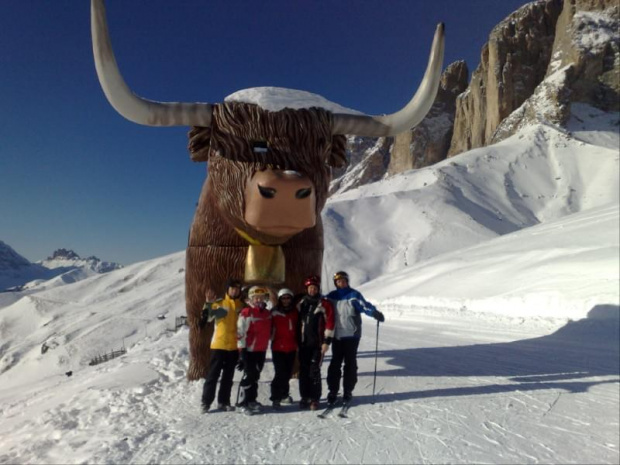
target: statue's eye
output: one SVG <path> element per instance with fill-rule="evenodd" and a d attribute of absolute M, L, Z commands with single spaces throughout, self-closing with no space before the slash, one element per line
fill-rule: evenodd
<path fill-rule="evenodd" d="M 265 187 L 258 185 L 258 188 L 260 193 L 262 197 L 269 199 L 274 198 L 276 194 L 276 189 Z"/>
<path fill-rule="evenodd" d="M 312 189 L 313 188 L 305 188 L 303 189 L 299 189 L 295 194 L 297 199 L 302 199 L 306 198 L 311 195 Z"/>
<path fill-rule="evenodd" d="M 255 153 L 259 153 L 263 154 L 268 152 L 268 145 L 267 141 L 252 141 L 251 143 L 253 152 Z"/>

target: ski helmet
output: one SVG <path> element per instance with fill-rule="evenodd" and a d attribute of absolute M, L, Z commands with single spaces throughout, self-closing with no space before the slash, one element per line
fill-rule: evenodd
<path fill-rule="evenodd" d="M 321 282 L 319 277 L 315 275 L 314 275 L 307 277 L 304 281 L 304 285 L 306 288 L 311 285 L 314 285 L 320 288 L 320 282 Z"/>
<path fill-rule="evenodd" d="M 334 285 L 338 279 L 345 279 L 347 282 L 348 284 L 349 280 L 349 276 L 347 272 L 343 271 L 338 271 L 333 275 L 333 279 Z"/>
<path fill-rule="evenodd" d="M 226 282 L 225 287 L 226 285 L 226 289 L 232 287 L 241 289 L 242 285 L 241 281 L 237 279 L 233 278 L 229 278 Z"/>
<path fill-rule="evenodd" d="M 290 289 L 286 288 L 282 288 L 278 293 L 278 299 L 286 295 L 288 295 L 292 298 L 294 296 L 293 292 Z"/>
<path fill-rule="evenodd" d="M 268 289 L 260 286 L 252 286 L 249 291 L 247 296 L 251 299 L 256 296 L 269 296 L 269 293 L 270 294 Z"/>

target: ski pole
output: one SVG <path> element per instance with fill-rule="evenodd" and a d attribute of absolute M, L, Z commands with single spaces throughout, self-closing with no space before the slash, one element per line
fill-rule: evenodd
<path fill-rule="evenodd" d="M 241 376 L 241 378 L 238 383 L 238 387 L 236 397 L 236 401 L 235 406 L 238 406 L 239 404 L 240 393 L 241 389 L 241 385 L 245 375 L 245 371 L 244 371 Z M 245 399 L 245 394 L 244 397 Z"/>
<path fill-rule="evenodd" d="M 374 375 L 373 386 L 372 402 L 371 402 L 374 406 L 375 400 L 375 389 L 376 385 L 377 367 L 378 348 L 379 332 L 379 321 L 377 321 L 376 338 L 375 359 Z"/>
<path fill-rule="evenodd" d="M 237 406 L 239 403 L 240 392 L 241 386 L 241 379 L 238 384 L 238 388 L 237 390 L 235 406 Z"/>

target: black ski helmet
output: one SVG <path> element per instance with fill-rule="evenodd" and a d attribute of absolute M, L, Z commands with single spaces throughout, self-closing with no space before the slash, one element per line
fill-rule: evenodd
<path fill-rule="evenodd" d="M 237 279 L 233 278 L 229 278 L 226 282 L 225 287 L 226 285 L 226 290 L 231 287 L 235 287 L 241 289 L 242 285 L 241 281 Z"/>
<path fill-rule="evenodd" d="M 349 283 L 349 276 L 347 272 L 343 271 L 337 271 L 333 276 L 333 280 L 335 286 L 338 279 L 346 279 L 347 283 Z"/>

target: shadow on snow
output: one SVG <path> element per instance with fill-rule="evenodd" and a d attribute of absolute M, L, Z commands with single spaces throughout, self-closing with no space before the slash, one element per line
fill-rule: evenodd
<path fill-rule="evenodd" d="M 570 322 L 550 335 L 506 343 L 497 343 L 450 347 L 422 348 L 400 350 L 378 351 L 378 357 L 383 358 L 394 368 L 377 372 L 377 389 L 380 390 L 382 377 L 470 377 L 469 384 L 456 387 L 397 393 L 376 393 L 374 402 L 388 402 L 412 399 L 474 395 L 550 389 L 560 389 L 569 392 L 584 392 L 596 385 L 619 382 L 620 368 L 620 307 L 613 305 L 597 305 L 590 310 L 587 318 Z M 505 378 L 505 383 L 483 384 L 476 377 L 494 377 Z M 373 401 L 372 395 L 360 395 L 355 398 L 363 403 Z M 374 350 L 358 353 L 360 358 L 375 358 Z M 600 380 L 584 379 L 613 375 L 617 378 Z M 374 371 L 359 374 L 373 377 Z"/>

